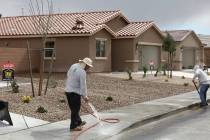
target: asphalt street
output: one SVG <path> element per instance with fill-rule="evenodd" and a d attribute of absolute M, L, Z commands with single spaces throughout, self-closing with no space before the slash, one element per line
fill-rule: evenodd
<path fill-rule="evenodd" d="M 210 106 L 207 107 L 203 109 L 199 108 L 197 108 L 191 109 L 169 117 L 141 126 L 138 127 L 127 131 L 111 138 L 108 140 L 209 140 L 210 138 Z"/>

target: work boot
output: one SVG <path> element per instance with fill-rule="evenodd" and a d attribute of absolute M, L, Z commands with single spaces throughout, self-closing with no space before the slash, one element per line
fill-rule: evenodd
<path fill-rule="evenodd" d="M 81 127 L 85 125 L 86 123 L 86 121 L 82 121 L 80 125 L 79 126 Z"/>
<path fill-rule="evenodd" d="M 71 127 L 70 131 L 81 131 L 82 129 L 82 127 L 80 126 L 76 126 L 78 127 L 72 128 Z"/>

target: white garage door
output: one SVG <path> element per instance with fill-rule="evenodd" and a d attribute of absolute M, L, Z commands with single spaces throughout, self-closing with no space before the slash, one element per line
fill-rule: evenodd
<path fill-rule="evenodd" d="M 147 66 L 148 70 L 149 69 L 149 65 L 150 61 L 153 61 L 154 63 L 155 69 L 159 66 L 160 62 L 160 47 L 156 46 L 143 46 L 139 48 L 140 50 L 138 51 L 140 51 L 139 55 L 140 65 L 139 69 L 141 69 L 144 67 L 142 66 Z"/>
<path fill-rule="evenodd" d="M 190 48 L 189 49 L 187 48 L 188 49 L 183 49 L 182 58 L 183 68 L 187 69 L 194 66 L 195 64 L 195 50 Z"/>

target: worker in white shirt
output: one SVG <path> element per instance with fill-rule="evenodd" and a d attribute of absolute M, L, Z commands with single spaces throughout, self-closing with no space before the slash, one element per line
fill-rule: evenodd
<path fill-rule="evenodd" d="M 196 83 L 195 82 L 195 79 L 198 78 L 200 85 L 200 89 L 199 93 L 201 101 L 200 106 L 201 107 L 207 106 L 208 104 L 206 100 L 206 94 L 208 90 L 210 83 L 210 79 L 207 74 L 203 71 L 199 65 L 195 65 L 194 68 L 194 76 L 192 82 Z"/>
<path fill-rule="evenodd" d="M 80 131 L 82 130 L 82 126 L 86 124 L 86 122 L 81 120 L 79 113 L 80 112 L 81 102 L 81 97 L 86 101 L 84 102 L 88 102 L 87 92 L 86 77 L 86 72 L 90 69 L 88 68 L 93 67 L 92 62 L 93 61 L 89 58 L 84 58 L 83 60 L 79 60 L 79 63 L 76 63 L 71 66 L 67 73 L 67 80 L 66 85 L 65 92 L 68 102 L 69 107 L 71 111 L 71 118 L 70 131 Z"/>

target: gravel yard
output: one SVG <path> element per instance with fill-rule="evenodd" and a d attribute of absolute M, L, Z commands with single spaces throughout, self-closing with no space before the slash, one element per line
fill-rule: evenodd
<path fill-rule="evenodd" d="M 91 103 L 95 106 L 98 111 L 101 111 L 128 105 L 142 102 L 164 97 L 171 96 L 195 90 L 193 86 L 190 83 L 191 79 L 183 79 L 180 77 L 175 77 L 167 82 L 165 81 L 166 77 L 160 76 L 156 77 L 149 75 L 145 78 L 142 78 L 142 75 L 133 75 L 134 80 L 128 80 L 126 73 L 120 75 L 116 74 L 88 74 L 87 81 L 88 89 L 88 93 Z M 37 96 L 38 84 L 38 78 L 34 78 L 34 82 L 36 97 L 32 99 L 30 103 L 23 103 L 21 99 L 23 95 L 32 95 L 31 89 L 31 85 L 21 85 L 19 89 L 21 91 L 18 93 L 11 93 L 11 87 L 0 88 L 0 99 L 3 100 L 8 101 L 9 103 L 10 112 L 12 112 L 52 122 L 68 119 L 69 117 L 69 110 L 64 92 L 65 78 L 66 80 L 65 74 L 54 74 L 53 81 L 57 81 L 57 85 L 55 88 L 51 86 L 48 90 L 47 95 Z M 17 75 L 16 79 L 18 83 L 26 82 L 30 82 L 30 78 L 24 75 Z M 47 111 L 47 113 L 41 113 L 35 112 L 39 106 L 44 107 Z M 108 96 L 112 97 L 113 101 L 106 101 Z M 188 81 L 189 85 L 187 86 L 182 85 Z M 83 108 L 82 110 L 82 114 L 86 114 Z M 43 85 L 43 90 L 45 87 L 45 81 Z"/>

